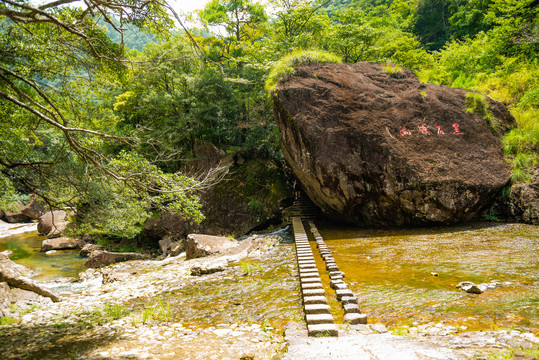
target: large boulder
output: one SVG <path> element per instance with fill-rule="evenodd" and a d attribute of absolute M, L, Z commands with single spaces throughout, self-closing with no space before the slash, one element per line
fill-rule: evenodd
<path fill-rule="evenodd" d="M 45 207 L 43 203 L 38 202 L 38 196 L 34 193 L 30 198 L 27 204 L 22 208 L 21 213 L 26 216 L 32 219 L 38 220 L 46 211 Z"/>
<path fill-rule="evenodd" d="M 128 252 L 124 253 L 108 252 L 109 251 L 96 250 L 91 253 L 88 260 L 85 262 L 85 266 L 89 268 L 96 268 L 101 267 L 120 262 L 128 261 L 133 260 L 142 260 L 151 258 L 147 255 L 139 253 Z"/>
<path fill-rule="evenodd" d="M 509 181 L 510 171 L 504 159 L 498 136 L 514 125 L 514 121 L 504 105 L 465 90 L 421 83 L 410 70 L 372 63 L 314 65 L 298 67 L 294 76 L 279 85 L 273 95 L 275 118 L 279 128 L 284 157 L 299 180 L 305 193 L 328 215 L 354 223 L 386 225 L 454 223 L 473 218 L 481 209 L 490 204 L 494 197 Z"/>
<path fill-rule="evenodd" d="M 167 211 L 164 211 L 148 219 L 144 227 L 146 237 L 153 242 L 156 243 L 163 239 L 169 239 L 171 242 L 180 240 L 185 238 L 189 232 L 196 228 L 196 224 L 186 220 L 179 214 Z"/>
<path fill-rule="evenodd" d="M 510 196 L 511 212 L 514 217 L 527 223 L 539 225 L 539 168 L 535 170 L 535 171 L 532 177 L 532 181 L 529 183 L 519 183 L 512 186 Z"/>
<path fill-rule="evenodd" d="M 80 249 L 86 244 L 81 239 L 77 238 L 61 237 L 56 238 L 52 238 L 43 240 L 41 248 L 41 252 L 44 252 L 52 250 L 65 250 Z"/>
<path fill-rule="evenodd" d="M 24 214 L 22 212 L 25 207 L 20 201 L 17 205 L 17 210 L 13 211 L 4 211 L 4 217 L 7 222 L 12 223 L 24 223 L 31 222 L 32 219 L 27 216 Z"/>
<path fill-rule="evenodd" d="M 186 247 L 186 260 L 203 257 L 223 252 L 238 245 L 237 241 L 230 239 L 226 237 L 197 234 L 191 234 L 187 236 Z"/>
<path fill-rule="evenodd" d="M 61 235 L 67 227 L 69 223 L 67 217 L 67 213 L 62 210 L 54 210 L 52 211 L 48 211 L 43 214 L 39 218 L 37 229 L 40 234 L 45 235 L 50 238 L 61 236 Z"/>

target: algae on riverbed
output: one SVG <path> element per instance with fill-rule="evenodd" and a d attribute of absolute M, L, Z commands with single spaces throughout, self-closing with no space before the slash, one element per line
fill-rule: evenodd
<path fill-rule="evenodd" d="M 475 224 L 457 227 L 441 228 L 389 230 L 366 230 L 328 226 L 318 227 L 341 270 L 345 272 L 347 282 L 358 297 L 363 312 L 367 314 L 372 322 L 381 321 L 389 325 L 409 325 L 443 321 L 447 325 L 460 325 L 459 329 L 478 330 L 505 328 L 519 328 L 539 333 L 539 263 L 538 259 L 539 237 L 539 227 L 519 224 Z M 472 281 L 476 283 L 499 282 L 497 288 L 479 295 L 469 294 L 455 288 L 460 281 Z M 435 272 L 440 276 L 431 276 Z"/>

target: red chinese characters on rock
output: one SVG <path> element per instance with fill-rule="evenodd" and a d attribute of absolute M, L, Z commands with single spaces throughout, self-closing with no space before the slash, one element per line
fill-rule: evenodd
<path fill-rule="evenodd" d="M 421 134 L 426 135 L 431 135 L 431 134 L 428 130 L 426 126 L 424 124 L 422 125 L 418 125 L 418 129 Z"/>
<path fill-rule="evenodd" d="M 459 126 L 459 124 L 457 123 L 455 123 L 451 126 L 453 126 L 454 130 L 453 134 L 456 135 L 463 135 L 464 133 L 460 131 Z"/>
<path fill-rule="evenodd" d="M 424 123 L 423 125 L 418 125 L 418 130 L 419 134 L 424 135 L 432 135 L 432 134 Z M 457 123 L 453 123 L 452 126 L 454 130 L 453 133 L 455 135 L 462 135 L 465 133 L 460 130 L 460 125 Z M 413 133 L 404 126 L 402 126 L 399 131 L 401 136 L 411 136 Z M 435 125 L 436 129 L 436 135 L 444 135 L 446 134 L 440 125 Z M 387 125 L 385 128 L 390 137 L 396 139 Z"/>
<path fill-rule="evenodd" d="M 402 126 L 401 130 L 400 131 L 400 135 L 403 136 L 407 135 L 411 135 L 411 132 L 404 127 L 406 126 Z"/>

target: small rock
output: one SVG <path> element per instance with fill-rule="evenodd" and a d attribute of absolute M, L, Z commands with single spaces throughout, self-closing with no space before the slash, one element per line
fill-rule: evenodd
<path fill-rule="evenodd" d="M 208 264 L 210 265 L 195 266 L 190 269 L 190 272 L 191 276 L 200 276 L 224 271 L 225 267 L 221 265 L 217 264 Z"/>
<path fill-rule="evenodd" d="M 439 275 L 439 274 L 435 272 L 431 272 L 431 276 L 433 276 L 438 277 Z"/>
<path fill-rule="evenodd" d="M 370 326 L 372 330 L 378 333 L 387 333 L 388 331 L 385 325 L 381 324 L 382 323 L 378 323 Z"/>
<path fill-rule="evenodd" d="M 467 281 L 458 284 L 456 287 L 468 293 L 476 294 L 480 294 L 486 291 L 487 287 L 483 284 L 477 285 L 471 282 Z"/>

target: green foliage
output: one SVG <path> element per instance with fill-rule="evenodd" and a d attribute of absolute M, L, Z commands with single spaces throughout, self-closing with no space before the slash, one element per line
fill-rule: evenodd
<path fill-rule="evenodd" d="M 263 266 L 257 263 L 250 260 L 242 260 L 239 262 L 239 266 L 242 271 L 244 276 L 246 276 L 253 275 L 256 271 L 260 271 L 264 270 Z"/>
<path fill-rule="evenodd" d="M 169 302 L 164 303 L 161 297 L 157 297 L 156 302 L 152 305 L 147 306 L 142 309 L 139 314 L 134 314 L 131 319 L 134 326 L 140 323 L 145 325 L 154 323 L 159 322 L 170 322 L 173 317 Z"/>
<path fill-rule="evenodd" d="M 389 64 L 385 64 L 387 65 L 382 65 L 382 68 L 390 77 L 395 78 L 402 78 L 404 75 L 403 69 L 400 67 L 395 65 Z"/>
<path fill-rule="evenodd" d="M 271 91 L 275 90 L 278 84 L 289 79 L 295 72 L 294 68 L 303 65 L 331 63 L 340 63 L 341 59 L 337 56 L 328 52 L 317 50 L 297 50 L 285 56 L 275 64 L 266 81 L 266 86 L 267 91 Z"/>
<path fill-rule="evenodd" d="M 8 316 L 4 316 L 6 317 L 0 317 L 0 326 L 5 325 L 11 325 L 19 322 L 19 320 Z"/>

